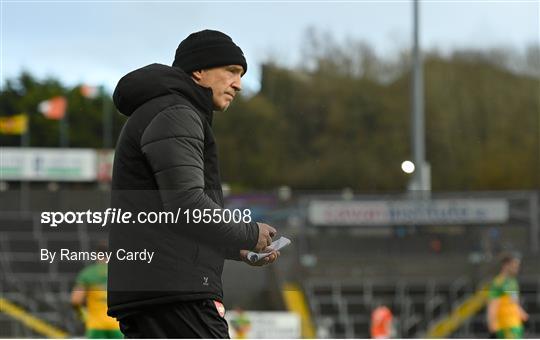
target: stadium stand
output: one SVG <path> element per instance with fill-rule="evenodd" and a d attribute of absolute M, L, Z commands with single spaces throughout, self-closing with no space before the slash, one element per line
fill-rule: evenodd
<path fill-rule="evenodd" d="M 393 312 L 398 321 L 397 331 L 400 337 L 411 338 L 420 337 L 431 324 L 447 313 L 449 308 L 453 308 L 463 301 L 469 295 L 465 292 L 475 285 L 464 277 L 453 282 L 443 281 L 436 281 L 424 282 L 402 280 L 394 282 L 362 280 L 358 281 L 342 281 L 327 279 L 313 279 L 306 282 L 305 290 L 317 324 L 323 320 L 331 320 L 332 324 L 330 337 L 343 338 L 369 338 L 369 316 L 372 310 L 381 303 L 388 306 Z M 538 302 L 540 297 L 538 287 L 540 277 L 522 279 L 523 289 L 522 299 L 525 307 L 532 317 L 527 326 L 530 335 L 538 334 L 538 320 L 540 316 L 540 311 Z M 485 310 L 483 310 L 465 323 L 453 336 L 457 337 L 488 337 L 485 319 Z"/>
<path fill-rule="evenodd" d="M 57 249 L 67 247 L 75 249 L 88 249 L 89 236 L 84 225 L 77 226 L 78 232 L 66 232 L 50 231 L 41 227 L 36 219 L 25 217 L 14 219 L 12 214 L 9 218 L 2 219 L 2 237 L 0 241 L 0 249 L 1 257 L 0 266 L 2 273 L 2 296 L 15 304 L 28 310 L 32 315 L 72 334 L 82 334 L 82 327 L 76 319 L 70 305 L 70 293 L 76 273 L 84 266 L 79 262 L 57 262 L 50 264 L 39 260 L 39 248 Z M 11 322 L 11 326 L 1 329 L 7 329 L 5 337 L 30 337 L 43 336 L 26 327 L 22 327 L 15 322 Z M 9 323 L 10 318 L 2 314 L 2 322 Z"/>
<path fill-rule="evenodd" d="M 480 241 L 485 231 L 483 227 L 458 228 L 448 233 L 412 226 L 405 228 L 377 228 L 378 235 L 365 228 L 313 228 L 304 224 L 303 205 L 300 201 L 273 204 L 271 208 L 258 207 L 259 218 L 279 226 L 279 232 L 293 239 L 293 244 L 282 252 L 282 256 L 276 265 L 254 271 L 241 263 L 227 262 L 224 276 L 225 302 L 229 309 L 239 305 L 246 309 L 267 310 L 278 310 L 286 308 L 279 294 L 279 287 L 285 282 L 298 282 L 303 288 L 315 327 L 320 337 L 355 338 L 369 337 L 370 314 L 378 304 L 387 305 L 395 315 L 397 335 L 404 338 L 425 336 L 428 329 L 446 317 L 458 306 L 465 301 L 493 274 L 490 270 L 493 258 L 483 257 L 481 261 L 473 261 L 473 255 L 482 251 Z M 70 307 L 69 296 L 76 274 L 83 266 L 80 262 L 45 264 L 38 259 L 40 248 L 58 249 L 64 247 L 85 250 L 93 249 L 106 235 L 106 230 L 83 224 L 51 228 L 41 225 L 36 215 L 2 211 L 0 215 L 0 271 L 0 286 L 3 297 L 23 308 L 36 317 L 67 332 L 72 336 L 82 336 L 83 328 Z M 536 256 L 525 251 L 520 281 L 522 303 L 531 316 L 526 326 L 526 336 L 540 336 L 540 270 Z M 487 337 L 485 310 L 481 311 L 462 324 L 450 337 Z M 15 321 L 8 315 L 0 313 L 0 337 L 14 337 L 23 338 L 44 336 Z M 518 249 L 528 249 L 526 228 L 519 226 L 502 232 L 506 244 Z M 102 193 L 94 193 L 69 203 L 81 210 L 102 208 Z M 34 211 L 58 208 L 55 198 L 47 198 L 41 192 Z M 429 246 L 435 235 L 442 244 L 442 249 L 436 251 Z M 244 280 L 250 278 L 249 284 Z"/>

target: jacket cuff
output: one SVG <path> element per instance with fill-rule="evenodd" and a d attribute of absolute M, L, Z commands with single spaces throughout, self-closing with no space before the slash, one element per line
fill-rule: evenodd
<path fill-rule="evenodd" d="M 259 237 L 259 228 L 257 222 L 252 222 L 247 225 L 247 229 L 246 231 L 248 236 L 247 241 L 248 239 L 246 246 L 248 247 L 244 248 L 248 250 L 252 250 L 256 247 Z"/>

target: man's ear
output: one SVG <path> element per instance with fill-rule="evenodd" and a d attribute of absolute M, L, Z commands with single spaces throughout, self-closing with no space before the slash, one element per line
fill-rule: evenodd
<path fill-rule="evenodd" d="M 198 71 L 193 71 L 192 74 L 192 78 L 196 81 L 200 81 L 202 79 L 202 75 L 203 71 L 201 70 L 196 70 Z"/>

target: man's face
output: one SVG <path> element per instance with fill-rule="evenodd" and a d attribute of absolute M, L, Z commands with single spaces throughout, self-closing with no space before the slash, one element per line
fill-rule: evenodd
<path fill-rule="evenodd" d="M 204 87 L 211 88 L 213 93 L 213 99 L 214 109 L 218 111 L 225 111 L 233 100 L 237 93 L 237 92 L 241 91 L 241 77 L 244 71 L 242 66 L 238 65 L 229 65 L 193 72 L 193 79 L 200 85 Z"/>
<path fill-rule="evenodd" d="M 507 263 L 506 266 L 506 271 L 508 275 L 513 276 L 517 276 L 519 272 L 521 261 L 518 259 L 513 259 L 513 260 Z"/>

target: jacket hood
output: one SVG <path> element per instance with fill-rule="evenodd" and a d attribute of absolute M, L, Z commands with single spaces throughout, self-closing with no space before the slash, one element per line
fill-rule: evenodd
<path fill-rule="evenodd" d="M 148 101 L 154 98 L 171 94 L 177 94 L 186 98 L 205 114 L 209 122 L 211 122 L 213 109 L 212 90 L 201 86 L 195 83 L 188 74 L 178 68 L 160 64 L 152 64 L 130 72 L 121 78 L 116 87 L 113 96 L 114 103 L 119 112 L 129 117 L 135 110 Z"/>

